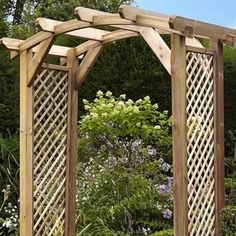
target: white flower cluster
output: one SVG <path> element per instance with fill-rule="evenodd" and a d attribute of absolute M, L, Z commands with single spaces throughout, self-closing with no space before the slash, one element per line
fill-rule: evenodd
<path fill-rule="evenodd" d="M 4 210 L 5 212 L 9 217 L 6 218 L 3 223 L 1 227 L 0 225 L 0 230 L 4 228 L 5 228 L 10 232 L 14 230 L 18 227 L 18 211 L 17 206 L 13 205 L 11 204 L 13 203 L 8 203 L 6 207 L 4 207 Z"/>

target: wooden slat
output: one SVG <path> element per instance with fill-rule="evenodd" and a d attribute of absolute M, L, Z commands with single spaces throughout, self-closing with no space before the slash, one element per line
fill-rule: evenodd
<path fill-rule="evenodd" d="M 53 64 L 43 63 L 42 66 L 43 68 L 55 70 L 68 71 L 68 68 L 65 66 Z"/>
<path fill-rule="evenodd" d="M 169 19 L 169 16 L 162 14 L 154 12 L 143 10 L 139 8 L 130 6 L 125 4 L 124 4 L 119 7 L 119 13 L 121 16 L 121 17 L 129 20 L 136 21 L 136 16 L 139 15 L 145 15 L 154 16 L 165 19 Z"/>
<path fill-rule="evenodd" d="M 67 133 L 68 137 L 67 142 L 67 159 L 66 174 L 67 172 L 66 179 L 67 179 L 66 186 L 66 225 L 65 236 L 75 236 L 75 228 L 76 198 L 75 200 L 76 192 L 76 172 L 77 160 L 76 156 L 77 132 L 77 121 L 78 99 L 78 91 L 76 85 L 76 70 L 78 66 L 78 61 L 76 57 L 76 51 L 77 50 L 73 49 L 68 52 L 67 60 L 67 66 L 70 71 L 69 78 L 69 85 L 68 116 L 68 120 Z"/>
<path fill-rule="evenodd" d="M 65 33 L 68 35 L 76 37 L 80 37 L 90 39 L 96 40 L 100 41 L 103 35 L 104 35 L 107 33 L 109 33 L 109 31 L 99 29 L 91 28 L 85 28 L 87 29 L 82 29 L 71 31 L 68 28 L 67 30 L 71 32 L 66 32 L 64 29 L 64 33 Z M 40 26 L 42 30 L 47 31 L 54 32 L 55 28 L 53 28 L 63 23 L 62 21 L 58 21 L 45 18 L 38 18 L 36 21 Z"/>
<path fill-rule="evenodd" d="M 96 10 L 83 7 L 76 7 L 74 11 L 74 15 L 80 20 L 89 22 L 93 22 L 93 17 L 95 16 L 108 15 L 108 16 L 113 14 L 105 12 L 104 12 Z"/>
<path fill-rule="evenodd" d="M 19 56 L 19 45 L 24 42 L 24 40 L 16 39 L 6 38 L 2 38 L 0 42 L 1 43 L 10 50 L 11 50 L 11 58 L 15 58 L 15 57 Z M 67 56 L 67 51 L 72 48 L 69 47 L 57 45 L 52 45 L 52 46 L 49 52 L 48 51 L 48 55 L 52 55 L 56 56 L 65 57 Z M 32 52 L 35 53 L 39 47 L 40 46 L 36 46 L 32 48 Z"/>
<path fill-rule="evenodd" d="M 216 235 L 219 235 L 220 215 L 221 210 L 224 208 L 225 201 L 224 172 L 224 113 L 224 83 L 223 60 L 223 47 L 222 43 L 218 40 L 212 40 L 210 41 L 212 49 L 215 51 L 214 66 L 214 123 L 215 135 L 214 140 L 215 144 L 214 149 L 215 157 L 215 184 L 216 206 L 216 219 L 215 223 L 216 231 Z"/>
<path fill-rule="evenodd" d="M 89 49 L 99 46 L 103 45 L 102 44 L 102 43 L 95 41 L 90 41 L 92 40 L 88 41 L 84 43 L 79 45 L 75 48 L 76 52 L 77 57 L 78 56 L 83 54 L 89 50 Z"/>
<path fill-rule="evenodd" d="M 52 37 L 53 35 L 52 33 L 48 32 L 40 31 L 42 32 L 39 32 L 30 37 L 21 43 L 20 43 L 19 47 L 19 51 L 21 52 L 27 49 L 29 49 L 35 46 L 45 40 Z"/>
<path fill-rule="evenodd" d="M 170 75 L 171 73 L 171 51 L 167 45 L 159 34 L 159 33 L 154 30 L 155 29 L 150 28 L 150 29 L 141 30 L 140 33 L 148 44 L 152 50 L 161 62 Z"/>
<path fill-rule="evenodd" d="M 53 37 L 51 37 L 41 42 L 36 51 L 30 62 L 29 66 L 28 75 L 28 86 L 31 86 L 37 74 L 38 70 L 39 70 L 41 65 L 42 65 L 43 61 L 50 49 L 52 44 L 53 44 Z"/>
<path fill-rule="evenodd" d="M 155 16 L 143 15 L 137 15 L 136 18 L 136 23 L 140 25 L 151 27 L 160 28 L 158 29 L 163 29 L 170 32 L 174 32 L 169 26 L 169 19 L 159 17 Z"/>
<path fill-rule="evenodd" d="M 226 41 L 227 42 L 234 44 L 236 40 L 236 30 L 216 25 L 203 22 L 190 19 L 178 16 L 172 16 L 169 22 L 171 30 L 172 29 L 177 30 L 181 32 L 193 35 L 199 35 L 211 38 L 213 38 Z"/>
<path fill-rule="evenodd" d="M 67 21 L 55 26 L 54 29 L 55 35 L 57 35 L 69 32 L 69 31 L 73 31 L 79 29 L 86 28 L 92 25 L 88 22 L 80 21 L 76 19 L 72 19 L 74 20 Z"/>
<path fill-rule="evenodd" d="M 3 44 L 7 49 L 14 50 L 18 51 L 19 49 L 19 44 L 23 42 L 23 40 L 16 39 L 12 38 L 8 38 L 5 37 L 1 38 L 0 43 L 1 44 Z"/>
<path fill-rule="evenodd" d="M 172 100 L 173 128 L 173 157 L 174 191 L 174 228 L 176 236 L 188 236 L 188 204 L 187 181 L 187 142 L 186 131 L 187 133 L 186 124 L 186 54 L 185 37 L 173 33 L 171 41 L 172 45 L 171 67 L 172 81 Z"/>
<path fill-rule="evenodd" d="M 195 47 L 187 46 L 187 51 L 196 52 L 203 54 L 212 55 L 214 54 L 213 50 L 205 48 L 201 48 Z"/>
<path fill-rule="evenodd" d="M 118 18 L 117 14 L 107 13 L 108 12 L 99 11 L 82 7 L 77 7 L 75 10 L 75 15 L 77 18 L 77 19 L 93 23 L 93 22 L 95 18 L 96 23 L 99 24 L 97 23 L 105 24 L 104 22 L 105 20 L 107 25 L 109 17 L 111 17 L 110 19 L 112 20 L 112 16 L 113 18 L 113 22 L 111 21 L 109 23 L 110 26 L 121 29 L 129 30 L 133 31 L 138 32 L 142 29 L 144 29 L 144 27 L 136 25 L 134 22 L 130 21 L 128 21 L 124 19 Z M 168 32 L 167 31 L 159 30 L 159 33 L 162 34 L 168 34 Z M 103 22 L 97 22 L 101 20 L 101 18 Z M 117 24 L 120 21 L 121 24 Z M 115 24 L 111 24 L 113 23 L 117 23 Z"/>
<path fill-rule="evenodd" d="M 119 14 L 106 15 L 106 14 L 104 15 L 94 16 L 93 19 L 93 25 L 122 25 L 125 24 L 123 25 L 135 24 L 132 21 L 121 18 Z"/>
<path fill-rule="evenodd" d="M 102 40 L 102 44 L 106 44 L 119 40 L 127 38 L 136 37 L 140 36 L 140 34 L 136 32 L 129 31 L 123 30 L 117 30 L 115 31 L 114 31 L 110 33 L 103 36 Z"/>
<path fill-rule="evenodd" d="M 29 56 L 31 56 L 27 51 L 21 52 L 20 61 L 20 236 L 33 235 L 32 229 L 33 221 L 33 176 L 32 172 L 33 164 L 33 136 L 32 132 L 33 120 L 33 88 L 27 86 L 27 81 L 29 61 Z"/>
<path fill-rule="evenodd" d="M 97 59 L 100 54 L 102 50 L 103 46 L 99 46 L 97 47 L 92 49 L 88 51 L 78 68 L 76 76 L 77 84 L 78 87 L 83 83 L 86 78 L 87 74 L 89 73 Z"/>

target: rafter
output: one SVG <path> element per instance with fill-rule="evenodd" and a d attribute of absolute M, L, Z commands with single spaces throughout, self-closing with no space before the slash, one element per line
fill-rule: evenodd
<path fill-rule="evenodd" d="M 137 32 L 138 32 L 145 27 L 137 25 L 136 26 L 135 22 L 128 20 L 122 19 L 118 14 L 114 14 L 105 12 L 82 7 L 77 7 L 74 12 L 75 13 L 75 17 L 80 20 L 92 23 L 94 23 L 94 19 L 95 20 L 95 24 L 93 25 L 98 25 L 100 24 L 105 25 L 109 25 L 115 28 L 124 29 Z M 169 31 L 159 30 L 160 35 L 161 34 L 169 34 Z M 109 23 L 108 21 L 109 17 L 111 21 Z"/>
<path fill-rule="evenodd" d="M 111 15 L 102 15 L 94 16 L 93 19 L 93 25 L 132 25 L 135 23 L 132 21 L 121 18 L 119 14 L 113 14 Z"/>
<path fill-rule="evenodd" d="M 71 20 L 70 20 L 62 23 L 55 26 L 54 25 L 54 29 L 55 35 L 58 35 L 79 29 L 86 28 L 92 25 L 91 24 L 91 23 L 86 22 L 77 20 L 75 19 Z"/>
<path fill-rule="evenodd" d="M 140 34 L 136 32 L 129 31 L 123 30 L 118 30 L 111 32 L 108 34 L 104 35 L 102 39 L 102 43 L 103 45 L 106 44 L 119 40 L 127 38 L 136 37 L 140 36 Z"/>
<path fill-rule="evenodd" d="M 45 40 L 52 37 L 53 35 L 52 33 L 48 32 L 41 31 L 37 33 L 27 39 L 21 43 L 20 43 L 19 47 L 19 51 L 21 52 L 25 50 L 29 49 L 35 46 Z"/>
<path fill-rule="evenodd" d="M 2 44 L 8 49 L 12 52 L 13 56 L 11 57 L 13 58 L 19 55 L 19 45 L 23 43 L 24 41 L 24 40 L 8 38 L 3 38 L 0 40 L 0 44 Z M 62 57 L 66 57 L 67 55 L 67 51 L 72 48 L 63 46 L 56 45 L 52 45 L 52 46 L 49 52 L 47 53 L 50 55 Z M 39 46 L 36 46 L 32 48 L 32 52 L 34 53 L 37 51 L 38 47 Z"/>
<path fill-rule="evenodd" d="M 109 31 L 87 27 L 89 28 L 80 29 L 72 31 L 66 32 L 64 33 L 71 36 L 85 38 L 89 39 L 96 40 L 100 41 L 103 35 L 104 35 L 110 32 Z M 63 23 L 62 21 L 58 21 L 45 18 L 38 18 L 36 21 L 40 26 L 42 30 L 52 32 L 54 32 L 54 27 L 58 26 Z"/>
<path fill-rule="evenodd" d="M 129 20 L 136 21 L 136 16 L 139 15 L 146 15 L 155 16 L 164 19 L 169 20 L 169 16 L 162 14 L 154 12 L 142 10 L 142 9 L 123 4 L 123 5 L 120 6 L 118 11 L 121 17 Z"/>

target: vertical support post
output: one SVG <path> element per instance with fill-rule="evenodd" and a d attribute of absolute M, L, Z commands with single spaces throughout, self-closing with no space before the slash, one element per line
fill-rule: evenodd
<path fill-rule="evenodd" d="M 31 55 L 31 52 L 26 50 L 20 53 L 20 236 L 33 236 L 33 136 L 32 132 L 33 122 L 33 87 L 27 87 L 28 79 L 28 68 Z"/>
<path fill-rule="evenodd" d="M 67 66 L 69 70 L 69 75 L 68 79 L 69 79 L 68 87 L 69 91 L 68 98 L 68 119 L 67 138 L 68 136 L 67 143 L 67 151 L 66 184 L 66 215 L 65 236 L 75 236 L 75 225 L 76 193 L 76 154 L 77 132 L 77 121 L 78 99 L 78 90 L 76 84 L 76 70 L 78 66 L 78 61 L 76 55 L 75 49 L 68 50 L 67 59 Z"/>
<path fill-rule="evenodd" d="M 174 226 L 175 236 L 188 236 L 188 204 L 187 181 L 187 157 L 186 116 L 186 50 L 185 37 L 177 34 L 173 33 L 171 37 L 171 42 L 172 52 L 171 59 L 172 91 L 172 104 L 173 124 L 172 128 L 173 140 L 173 167 L 174 189 Z"/>
<path fill-rule="evenodd" d="M 215 188 L 216 204 L 215 215 L 216 219 L 215 222 L 216 236 L 220 235 L 220 231 L 219 227 L 220 223 L 220 211 L 224 208 L 225 200 L 224 177 L 225 173 L 224 172 L 224 85 L 223 62 L 223 44 L 219 41 L 221 40 L 211 39 L 211 46 L 214 51 L 214 128 L 215 132 L 214 141 L 215 145 L 214 146 L 215 160 L 214 158 L 215 174 Z"/>

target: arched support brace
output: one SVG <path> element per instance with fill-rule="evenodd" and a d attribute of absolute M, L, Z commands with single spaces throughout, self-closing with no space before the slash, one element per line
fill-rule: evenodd
<path fill-rule="evenodd" d="M 159 34 L 158 32 L 151 28 L 147 28 L 149 29 L 141 30 L 140 33 L 152 50 L 158 58 L 170 75 L 171 75 L 171 51 L 165 42 Z"/>
<path fill-rule="evenodd" d="M 83 83 L 86 78 L 86 77 L 92 68 L 97 59 L 101 52 L 103 47 L 102 45 L 101 45 L 97 47 L 89 50 L 86 54 L 84 58 L 78 68 L 76 74 L 76 79 L 77 87 L 80 87 L 82 83 Z"/>
<path fill-rule="evenodd" d="M 42 64 L 44 59 L 47 55 L 53 43 L 53 41 L 54 37 L 52 35 L 51 37 L 47 39 L 40 43 L 35 53 L 31 59 L 29 64 L 28 77 L 28 86 L 30 87 L 32 84 Z"/>

